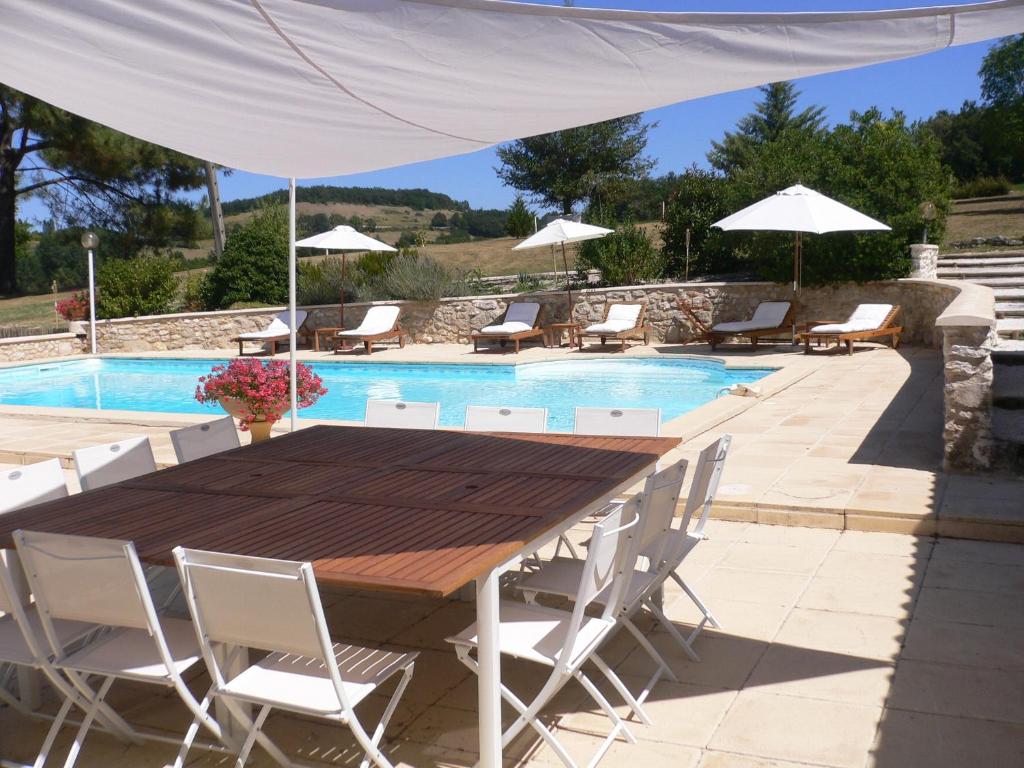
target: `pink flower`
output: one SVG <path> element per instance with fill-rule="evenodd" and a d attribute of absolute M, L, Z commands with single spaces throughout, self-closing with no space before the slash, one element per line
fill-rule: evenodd
<path fill-rule="evenodd" d="M 209 375 L 199 377 L 195 392 L 195 398 L 199 403 L 212 404 L 226 398 L 239 402 L 245 411 L 240 418 L 240 428 L 246 430 L 251 423 L 262 417 L 271 422 L 276 422 L 289 407 L 289 366 L 285 361 L 273 360 L 266 363 L 253 358 L 239 358 L 225 365 L 215 365 Z M 327 392 L 320 377 L 307 366 L 299 362 L 296 369 L 298 407 L 303 408 L 312 406 Z"/>

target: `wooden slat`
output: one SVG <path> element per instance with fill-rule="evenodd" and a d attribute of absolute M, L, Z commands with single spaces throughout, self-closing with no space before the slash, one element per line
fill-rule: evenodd
<path fill-rule="evenodd" d="M 639 473 L 680 442 L 674 438 L 624 438 L 559 435 L 515 435 L 316 426 L 257 445 L 240 448 L 112 486 L 0 516 L 0 545 L 11 546 L 11 533 L 19 528 L 132 540 L 145 561 L 170 564 L 175 546 L 312 562 L 318 578 L 324 584 L 440 595 L 451 593 L 520 551 L 524 545 L 558 526 Z"/>

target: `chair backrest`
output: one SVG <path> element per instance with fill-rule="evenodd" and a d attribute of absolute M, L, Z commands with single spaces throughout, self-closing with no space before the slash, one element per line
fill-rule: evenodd
<path fill-rule="evenodd" d="M 755 322 L 766 327 L 782 327 L 786 321 L 791 309 L 791 302 L 785 301 L 767 301 L 759 303 L 750 322 Z"/>
<path fill-rule="evenodd" d="M 850 316 L 846 324 L 854 327 L 855 330 L 871 330 L 882 327 L 894 308 L 892 304 L 859 304 Z"/>
<path fill-rule="evenodd" d="M 178 462 L 183 463 L 232 449 L 240 447 L 240 442 L 233 418 L 229 416 L 208 422 L 187 427 L 170 432 L 170 437 Z"/>
<path fill-rule="evenodd" d="M 496 407 L 471 405 L 467 407 L 464 429 L 468 431 L 539 433 L 547 432 L 547 408 L 518 407 Z"/>
<path fill-rule="evenodd" d="M 393 329 L 398 319 L 401 310 L 400 306 L 388 305 L 371 306 L 366 313 L 358 329 L 365 335 L 374 335 L 387 332 Z"/>
<path fill-rule="evenodd" d="M 618 409 L 583 407 L 577 407 L 575 411 L 574 434 L 584 435 L 633 436 L 654 437 L 659 436 L 661 423 L 661 409 Z"/>
<path fill-rule="evenodd" d="M 364 426 L 371 427 L 383 427 L 413 429 L 436 429 L 438 425 L 440 409 L 439 403 L 408 402 L 397 400 L 367 400 Z"/>
<path fill-rule="evenodd" d="M 286 334 L 290 333 L 290 315 L 289 311 L 285 311 L 279 313 L 270 323 L 264 333 L 268 334 Z M 296 330 L 302 327 L 308 315 L 307 311 L 296 309 Z"/>
<path fill-rule="evenodd" d="M 112 484 L 156 471 L 156 465 L 150 442 L 148 437 L 138 437 L 107 444 L 75 450 L 73 454 L 76 470 L 82 490 L 86 491 Z"/>
<path fill-rule="evenodd" d="M 332 645 L 311 565 L 307 563 L 208 552 L 177 547 L 174 554 L 185 596 L 202 645 L 203 654 L 216 684 L 223 685 L 226 679 L 210 643 L 224 643 L 273 652 L 298 655 L 320 662 L 335 682 L 340 704 L 347 709 L 348 705 L 332 650 Z"/>
<path fill-rule="evenodd" d="M 540 309 L 540 304 L 536 302 L 515 302 L 508 305 L 503 322 L 521 322 L 531 327 L 535 327 Z"/>
<path fill-rule="evenodd" d="M 635 326 L 639 321 L 641 314 L 645 308 L 645 305 L 641 303 L 613 303 L 608 306 L 606 311 L 605 322 L 625 323 L 629 323 Z"/>
<path fill-rule="evenodd" d="M 644 556 L 648 562 L 648 569 L 655 570 L 663 559 L 665 549 L 668 539 L 666 535 L 671 527 L 679 500 L 688 465 L 686 459 L 681 459 L 670 466 L 648 477 L 643 490 L 639 526 L 633 542 L 638 555 Z"/>
<path fill-rule="evenodd" d="M 47 501 L 65 497 L 68 493 L 64 471 L 58 459 L 55 458 L 16 468 L 3 471 L 0 475 L 0 514 Z"/>
<path fill-rule="evenodd" d="M 725 434 L 717 440 L 705 447 L 699 455 L 688 496 L 685 505 L 680 530 L 684 532 L 688 531 L 694 515 L 699 515 L 692 534 L 701 535 L 710 513 L 714 498 L 716 494 L 727 455 L 731 444 L 732 436 Z"/>

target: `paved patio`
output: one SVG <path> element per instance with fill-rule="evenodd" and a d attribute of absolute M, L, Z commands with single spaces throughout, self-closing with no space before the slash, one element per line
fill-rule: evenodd
<path fill-rule="evenodd" d="M 690 663 L 661 631 L 653 630 L 654 643 L 666 654 L 680 682 L 660 682 L 648 706 L 654 726 L 632 725 L 639 744 L 617 743 L 601 765 L 724 768 L 793 768 L 811 766 L 906 768 L 1024 765 L 1024 590 L 1024 546 L 920 537 L 712 521 L 710 535 L 682 569 L 719 616 L 724 629 L 706 632 L 696 645 L 703 661 Z M 472 621 L 473 605 L 456 600 L 433 601 L 353 593 L 325 594 L 329 622 L 339 638 L 421 649 L 415 677 L 389 732 L 390 754 L 407 766 L 470 766 L 476 758 L 475 680 L 442 639 Z M 272 716 L 268 729 L 296 758 L 331 765 L 355 765 L 354 744 L 344 729 L 281 714 Z M 587 760 L 606 724 L 578 686 L 566 688 L 545 715 L 576 759 Z M 189 718 L 175 698 L 123 683 L 114 687 L 114 700 L 133 720 L 180 734 Z M 84 768 L 169 766 L 175 751 L 164 744 L 127 748 L 102 733 L 88 740 L 80 764 Z M 30 758 L 46 726 L 0 710 L 0 750 L 6 756 Z M 613 640 L 604 655 L 630 684 L 640 684 L 651 663 L 622 633 Z M 558 765 L 554 755 L 529 732 L 512 744 L 507 765 Z M 524 695 L 541 684 L 536 668 L 506 662 L 503 675 Z M 672 588 L 666 594 L 667 613 L 675 622 L 691 623 L 697 616 L 685 595 Z M 223 759 L 196 751 L 191 766 L 224 765 Z M 383 697 L 364 704 L 367 714 L 380 711 Z M 204 675 L 192 683 L 195 690 L 205 689 Z M 272 765 L 262 753 L 253 766 Z"/>

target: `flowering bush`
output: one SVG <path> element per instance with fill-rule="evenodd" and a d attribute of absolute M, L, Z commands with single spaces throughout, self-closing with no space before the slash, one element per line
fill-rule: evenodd
<path fill-rule="evenodd" d="M 80 291 L 75 293 L 69 298 L 55 302 L 55 309 L 60 316 L 69 321 L 85 319 L 88 315 L 89 309 L 89 295 L 87 291 Z"/>
<path fill-rule="evenodd" d="M 246 432 L 253 421 L 277 422 L 289 409 L 289 364 L 281 359 L 265 362 L 252 358 L 238 358 L 225 365 L 215 365 L 209 375 L 200 377 L 195 393 L 196 400 L 205 404 L 216 403 L 222 400 L 234 401 L 242 430 Z M 299 409 L 314 405 L 327 391 L 320 378 L 306 365 L 299 363 L 297 367 L 297 399 Z"/>

